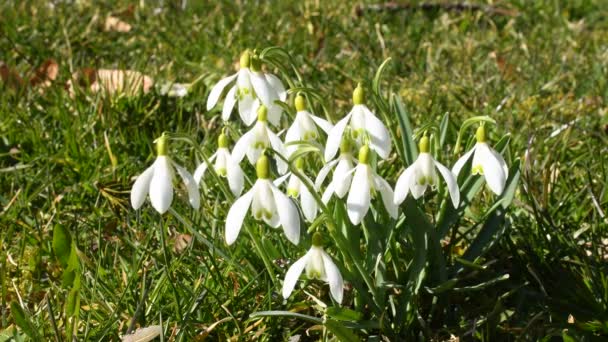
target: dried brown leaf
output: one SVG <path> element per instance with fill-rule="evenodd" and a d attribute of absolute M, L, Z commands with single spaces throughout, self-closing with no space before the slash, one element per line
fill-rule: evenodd
<path fill-rule="evenodd" d="M 118 95 L 122 94 L 126 96 L 136 96 L 143 92 L 144 94 L 150 91 L 154 83 L 152 78 L 137 71 L 129 70 L 99 69 L 97 70 L 89 68 L 85 68 L 79 72 L 75 73 L 72 80 L 68 82 L 67 87 L 71 97 L 74 95 L 74 83 L 82 87 L 87 87 L 93 93 L 102 92 L 108 95 Z"/>
<path fill-rule="evenodd" d="M 104 23 L 104 31 L 109 32 L 111 31 L 116 32 L 121 32 L 125 33 L 130 31 L 133 28 L 130 24 L 125 22 L 118 18 L 110 15 L 110 16 L 106 17 L 106 19 Z"/>
<path fill-rule="evenodd" d="M 14 70 L 8 67 L 4 62 L 0 61 L 0 77 L 5 84 L 14 89 L 22 88 L 24 82 L 18 73 Z"/>
<path fill-rule="evenodd" d="M 57 62 L 53 59 L 48 59 L 36 69 L 33 76 L 30 79 L 30 85 L 34 87 L 39 86 L 45 88 L 51 85 L 53 81 L 57 78 L 59 71 L 59 66 Z"/>

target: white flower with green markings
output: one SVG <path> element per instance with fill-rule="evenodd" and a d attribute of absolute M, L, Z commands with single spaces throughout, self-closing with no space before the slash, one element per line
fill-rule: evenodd
<path fill-rule="evenodd" d="M 136 210 L 142 206 L 148 194 L 152 205 L 160 214 L 164 214 L 169 208 L 173 199 L 173 191 L 174 171 L 175 169 L 184 182 L 188 194 L 189 202 L 194 209 L 198 209 L 200 205 L 200 196 L 196 182 L 190 173 L 184 168 L 177 164 L 167 155 L 168 149 L 168 137 L 164 134 L 156 140 L 157 153 L 157 157 L 154 163 L 138 176 L 131 190 L 131 201 L 132 207 Z"/>
<path fill-rule="evenodd" d="M 436 187 L 438 183 L 437 169 L 445 181 L 454 207 L 457 208 L 460 201 L 460 191 L 456 180 L 456 176 L 446 167 L 435 160 L 429 152 L 429 137 L 423 136 L 420 141 L 419 146 L 420 153 L 416 161 L 403 172 L 396 183 L 394 194 L 394 202 L 397 206 L 403 202 L 409 192 L 416 200 L 421 197 L 429 186 Z"/>
<path fill-rule="evenodd" d="M 453 166 L 452 171 L 457 177 L 463 167 L 473 154 L 471 169 L 472 175 L 480 175 L 484 177 L 489 188 L 497 195 L 501 195 L 504 190 L 509 173 L 508 167 L 503 157 L 496 151 L 487 144 L 486 139 L 485 128 L 482 124 L 476 131 L 476 145 L 468 152 L 463 155 Z"/>
<path fill-rule="evenodd" d="M 350 113 L 336 124 L 332 129 L 328 135 L 324 156 L 326 161 L 332 160 L 338 150 L 344 134 L 349 124 L 352 129 L 353 138 L 362 143 L 362 144 L 369 143 L 369 147 L 384 159 L 388 158 L 391 150 L 391 142 L 388 130 L 384 124 L 374 115 L 364 103 L 365 97 L 363 88 L 359 84 L 353 93 L 353 99 L 354 105 Z"/>
<path fill-rule="evenodd" d="M 283 143 L 277 135 L 269 129 L 267 121 L 268 115 L 267 107 L 263 105 L 258 108 L 258 120 L 251 130 L 244 134 L 236 143 L 233 149 L 232 154 L 233 159 L 238 163 L 246 156 L 251 164 L 255 165 L 257 161 L 266 149 L 271 148 L 283 156 L 287 154 Z M 288 168 L 287 164 L 282 158 L 277 158 L 276 160 L 278 172 L 284 175 Z"/>
<path fill-rule="evenodd" d="M 222 132 L 218 138 L 218 150 L 209 158 L 209 162 L 213 162 L 215 159 L 214 168 L 215 172 L 221 177 L 227 178 L 230 189 L 234 196 L 239 196 L 242 192 L 244 185 L 244 174 L 240 166 L 237 161 L 235 161 L 228 149 L 228 137 Z M 203 162 L 198 166 L 193 175 L 194 180 L 200 185 L 200 183 L 208 167 L 207 163 Z"/>
<path fill-rule="evenodd" d="M 300 94 L 298 94 L 295 99 L 295 105 L 297 113 L 294 121 L 286 133 L 285 140 L 288 156 L 289 156 L 299 148 L 295 145 L 289 145 L 290 142 L 299 141 L 307 141 L 318 142 L 320 136 L 318 127 L 328 135 L 333 127 L 333 125 L 326 120 L 311 114 L 306 108 L 305 98 Z"/>
<path fill-rule="evenodd" d="M 350 187 L 353 175 L 355 160 L 351 152 L 351 145 L 348 138 L 343 140 L 340 146 L 340 154 L 338 158 L 327 163 L 320 170 L 315 181 L 315 187 L 318 191 L 332 168 L 334 169 L 332 179 L 322 196 L 322 200 L 324 203 L 328 203 L 334 193 L 340 198 L 344 198 Z"/>
<path fill-rule="evenodd" d="M 312 246 L 308 252 L 301 258 L 294 263 L 288 270 L 285 277 L 282 290 L 282 296 L 286 299 L 290 296 L 300 276 L 305 270 L 306 274 L 309 279 L 317 279 L 329 283 L 331 296 L 340 305 L 343 299 L 344 282 L 341 274 L 338 268 L 331 258 L 324 250 L 322 246 L 322 236 L 318 233 L 314 233 L 312 240 Z"/>
<path fill-rule="evenodd" d="M 251 189 L 234 202 L 230 209 L 226 218 L 226 223 L 225 238 L 228 245 L 233 244 L 239 234 L 242 227 L 245 216 L 251 209 L 251 213 L 255 219 L 263 221 L 275 229 L 281 225 L 288 240 L 294 244 L 298 245 L 300 236 L 300 222 L 298 210 L 292 200 L 278 189 L 269 178 L 269 158 L 263 154 L 258 160 L 256 164 L 257 180 Z"/>
<path fill-rule="evenodd" d="M 316 217 L 318 210 L 318 205 L 313 195 L 299 177 L 289 171 L 288 173 L 274 181 L 274 185 L 278 186 L 288 179 L 287 190 L 287 195 L 295 199 L 299 199 L 303 214 L 306 220 L 312 223 Z M 303 173 L 303 165 L 304 161 L 301 157 L 296 160 L 295 166 L 308 183 L 312 185 L 312 181 Z"/>
<path fill-rule="evenodd" d="M 369 164 L 370 160 L 370 149 L 366 144 L 360 148 L 359 155 L 359 163 L 354 169 L 354 174 L 347 199 L 347 211 L 350 221 L 355 225 L 360 224 L 371 206 L 371 199 L 379 192 L 383 203 L 387 211 L 391 217 L 396 219 L 398 216 L 398 209 L 393 200 L 394 196 L 392 188 L 382 177 L 378 176 Z"/>
<path fill-rule="evenodd" d="M 262 73 L 259 68 L 259 62 L 256 57 L 251 55 L 250 51 L 245 51 L 242 55 L 240 61 L 240 70 L 235 74 L 222 79 L 212 88 L 207 101 L 207 111 L 211 110 L 217 103 L 222 94 L 223 90 L 236 79 L 236 84 L 230 88 L 225 98 L 222 113 L 222 119 L 228 121 L 235 105 L 238 104 L 238 111 L 241 118 L 244 123 L 249 127 L 255 121 L 257 108 L 260 106 L 260 102 L 269 108 L 269 121 L 274 125 L 279 125 L 282 109 L 274 103 L 276 100 L 285 101 L 287 95 L 284 87 L 281 81 L 275 75 Z"/>

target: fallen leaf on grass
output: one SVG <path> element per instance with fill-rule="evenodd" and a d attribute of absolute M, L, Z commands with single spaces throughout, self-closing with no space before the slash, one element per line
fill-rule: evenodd
<path fill-rule="evenodd" d="M 104 31 L 109 32 L 111 31 L 116 32 L 121 32 L 125 33 L 130 31 L 133 27 L 129 24 L 116 17 L 112 16 L 108 16 L 105 21 L 104 24 Z"/>
<path fill-rule="evenodd" d="M 152 340 L 159 336 L 162 332 L 162 326 L 158 325 L 156 325 L 138 329 L 131 334 L 123 336 L 122 342 L 147 342 Z"/>
<path fill-rule="evenodd" d="M 34 75 L 30 79 L 30 85 L 34 87 L 39 86 L 45 88 L 51 85 L 52 82 L 57 78 L 59 70 L 59 66 L 57 62 L 53 59 L 48 59 L 36 69 Z"/>
<path fill-rule="evenodd" d="M 187 234 L 177 234 L 174 239 L 173 250 L 176 254 L 180 254 L 181 253 L 189 246 L 192 241 L 192 236 Z"/>
<path fill-rule="evenodd" d="M 75 92 L 74 87 L 74 83 L 84 87 L 88 87 L 92 93 L 102 92 L 109 95 L 114 95 L 123 94 L 127 96 L 136 96 L 142 92 L 145 94 L 150 91 L 154 83 L 152 78 L 137 71 L 127 70 L 100 69 L 96 70 L 91 68 L 86 68 L 79 72 L 76 72 L 73 76 L 73 80 L 68 81 L 67 88 L 70 96 L 74 96 Z"/>

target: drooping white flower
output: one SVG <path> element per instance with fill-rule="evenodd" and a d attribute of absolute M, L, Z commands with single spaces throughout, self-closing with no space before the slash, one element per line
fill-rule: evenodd
<path fill-rule="evenodd" d="M 313 234 L 313 244 L 310 250 L 301 258 L 294 263 L 287 271 L 283 285 L 282 294 L 285 299 L 289 297 L 293 290 L 303 271 L 306 270 L 306 274 L 309 279 L 317 279 L 329 283 L 331 295 L 335 301 L 341 304 L 343 297 L 344 282 L 339 270 L 331 258 L 322 247 L 322 236 L 318 233 Z"/>
<path fill-rule="evenodd" d="M 218 150 L 209 158 L 209 162 L 213 162 L 215 159 L 214 170 L 219 176 L 227 178 L 230 189 L 235 196 L 239 196 L 243 190 L 244 182 L 244 174 L 239 164 L 233 159 L 229 150 L 228 149 L 228 140 L 225 134 L 221 133 L 218 139 Z M 198 166 L 193 175 L 193 177 L 199 186 L 204 174 L 208 167 L 207 163 L 203 162 Z"/>
<path fill-rule="evenodd" d="M 171 205 L 173 198 L 173 191 L 174 169 L 175 169 L 183 181 L 188 192 L 189 202 L 193 208 L 198 209 L 200 205 L 200 195 L 195 181 L 190 173 L 184 168 L 173 162 L 167 154 L 167 137 L 163 134 L 157 141 L 157 157 L 154 163 L 138 176 L 131 190 L 131 201 L 132 207 L 136 210 L 140 208 L 143 204 L 148 193 L 152 206 L 161 214 L 165 213 Z"/>
<path fill-rule="evenodd" d="M 509 172 L 508 167 L 503 157 L 486 143 L 485 129 L 483 125 L 477 129 L 476 135 L 477 143 L 471 150 L 463 155 L 453 166 L 452 171 L 457 177 L 462 168 L 471 156 L 473 155 L 471 170 L 472 174 L 477 175 L 482 175 L 485 179 L 488 186 L 496 195 L 501 195 L 505 187 Z"/>
<path fill-rule="evenodd" d="M 300 94 L 298 94 L 295 100 L 295 106 L 297 111 L 295 120 L 287 131 L 285 138 L 285 144 L 295 141 L 318 141 L 319 133 L 317 126 L 323 130 L 328 135 L 333 127 L 328 121 L 314 115 L 307 111 L 304 97 Z M 297 150 L 297 146 L 291 145 L 287 145 L 287 154 L 290 155 Z"/>
<path fill-rule="evenodd" d="M 316 217 L 318 209 L 318 205 L 314 197 L 299 177 L 289 171 L 288 173 L 274 181 L 274 185 L 278 186 L 283 183 L 287 179 L 289 179 L 287 187 L 287 195 L 295 199 L 299 198 L 302 211 L 306 220 L 312 223 Z M 296 162 L 296 167 L 300 172 L 303 168 L 303 159 L 299 158 Z M 310 185 L 313 182 L 305 175 L 301 172 L 302 176 L 303 176 Z"/>
<path fill-rule="evenodd" d="M 322 196 L 322 200 L 324 203 L 328 203 L 334 193 L 340 198 L 344 197 L 348 191 L 352 180 L 355 160 L 351 152 L 351 147 L 348 139 L 343 139 L 343 140 L 340 146 L 340 154 L 338 158 L 327 163 L 320 170 L 315 181 L 315 187 L 318 191 L 332 168 L 334 168 L 332 180 L 327 187 Z"/>
<path fill-rule="evenodd" d="M 268 126 L 267 121 L 268 114 L 266 106 L 263 105 L 258 108 L 258 120 L 251 130 L 246 133 L 238 140 L 233 149 L 232 154 L 233 160 L 238 163 L 246 156 L 251 164 L 255 165 L 257 161 L 265 149 L 269 148 L 273 149 L 282 155 L 286 157 L 286 151 L 282 141 L 278 137 Z M 288 170 L 288 165 L 284 160 L 277 158 L 276 162 L 279 173 L 283 174 Z"/>
<path fill-rule="evenodd" d="M 381 177 L 375 173 L 369 164 L 369 158 L 370 150 L 368 146 L 364 144 L 359 151 L 359 164 L 355 167 L 353 176 L 347 199 L 347 211 L 349 218 L 354 225 L 358 225 L 363 219 L 370 207 L 373 194 L 379 192 L 385 207 L 390 216 L 396 219 L 398 215 L 398 209 L 393 200 L 394 195 L 391 186 Z"/>
<path fill-rule="evenodd" d="M 217 103 L 224 89 L 231 83 L 236 80 L 236 84 L 230 88 L 226 96 L 222 112 L 222 119 L 226 121 L 230 118 L 234 106 L 238 103 L 238 112 L 243 122 L 248 126 L 254 122 L 256 117 L 256 110 L 260 106 L 260 102 L 270 108 L 269 113 L 269 121 L 274 125 L 279 125 L 282 109 L 273 102 L 277 100 L 285 101 L 286 97 L 286 92 L 284 87 L 280 80 L 275 76 L 271 74 L 264 74 L 259 69 L 259 62 L 253 60 L 257 59 L 246 50 L 241 57 L 239 71 L 235 74 L 222 79 L 212 88 L 207 101 L 207 110 L 211 110 Z"/>
<path fill-rule="evenodd" d="M 362 143 L 366 143 L 365 139 L 369 139 L 369 147 L 377 153 L 381 158 L 385 159 L 389 156 L 391 149 L 391 142 L 388 130 L 385 126 L 369 109 L 364 103 L 364 92 L 360 83 L 353 93 L 353 98 L 354 106 L 350 113 L 336 124 L 329 133 L 325 151 L 325 161 L 331 160 L 337 152 L 348 123 L 352 129 L 354 134 Z"/>
<path fill-rule="evenodd" d="M 455 175 L 446 167 L 434 159 L 429 152 L 429 140 L 427 136 L 423 136 L 420 142 L 419 147 L 420 153 L 416 161 L 403 172 L 396 183 L 394 194 L 394 202 L 397 206 L 404 201 L 408 193 L 411 192 L 414 198 L 417 199 L 424 194 L 428 186 L 436 186 L 438 178 L 435 169 L 436 168 L 444 179 L 446 183 L 454 207 L 457 208 L 460 200 L 460 194 Z"/>
<path fill-rule="evenodd" d="M 262 220 L 272 227 L 277 228 L 281 225 L 288 240 L 297 245 L 299 243 L 300 231 L 300 223 L 299 214 L 297 208 L 293 202 L 275 186 L 269 178 L 269 158 L 264 155 L 257 160 L 256 169 L 258 179 L 251 189 L 234 202 L 230 209 L 226 218 L 226 227 L 225 236 L 227 244 L 230 245 L 235 241 L 239 234 L 246 214 L 250 209 L 253 216 L 256 220 Z"/>

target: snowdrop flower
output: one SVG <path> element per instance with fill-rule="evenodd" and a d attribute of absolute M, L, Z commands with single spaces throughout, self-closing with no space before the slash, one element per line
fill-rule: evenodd
<path fill-rule="evenodd" d="M 298 177 L 292 173 L 287 173 L 285 176 L 281 177 L 274 181 L 274 185 L 278 186 L 288 178 L 289 178 L 287 189 L 287 195 L 295 199 L 299 198 L 300 200 L 302 211 L 307 221 L 312 222 L 316 217 L 318 206 L 314 197 L 299 177 Z M 298 158 L 296 162 L 296 168 L 301 171 L 303 168 L 303 164 L 304 160 L 302 158 Z M 302 173 L 300 174 L 311 184 L 312 184 L 311 180 Z"/>
<path fill-rule="evenodd" d="M 302 272 L 306 269 L 306 274 L 309 279 L 317 279 L 329 283 L 331 295 L 335 301 L 341 304 L 343 297 L 344 282 L 339 270 L 328 254 L 324 250 L 322 246 L 322 237 L 320 233 L 314 233 L 312 240 L 312 247 L 305 255 L 294 263 L 289 269 L 286 274 L 282 290 L 282 296 L 286 299 L 290 296 Z"/>
<path fill-rule="evenodd" d="M 370 208 L 370 204 L 372 196 L 376 191 L 380 192 L 383 203 L 387 211 L 392 218 L 397 218 L 398 214 L 398 209 L 393 200 L 394 195 L 391 186 L 382 178 L 375 173 L 369 164 L 370 149 L 366 144 L 360 148 L 359 155 L 359 164 L 355 167 L 353 176 L 347 199 L 347 211 L 349 218 L 354 225 L 358 225 L 362 220 Z"/>
<path fill-rule="evenodd" d="M 253 216 L 256 220 L 262 220 L 272 227 L 277 228 L 281 225 L 288 240 L 297 245 L 299 243 L 300 231 L 300 223 L 298 210 L 294 203 L 273 184 L 269 178 L 269 161 L 267 156 L 263 155 L 258 159 L 256 164 L 257 180 L 252 189 L 235 201 L 229 210 L 226 220 L 226 229 L 225 236 L 227 244 L 230 245 L 236 240 L 241 229 L 245 217 L 250 208 Z"/>
<path fill-rule="evenodd" d="M 286 97 L 286 91 L 280 80 L 275 76 L 271 74 L 264 74 L 259 71 L 258 62 L 254 62 L 253 57 L 249 51 L 245 51 L 240 58 L 240 70 L 235 74 L 222 79 L 212 88 L 207 101 L 207 111 L 211 110 L 217 103 L 224 89 L 231 83 L 236 80 L 236 84 L 231 88 L 226 95 L 222 112 L 222 120 L 228 121 L 234 107 L 238 102 L 238 111 L 241 118 L 244 123 L 249 126 L 255 121 L 257 108 L 260 106 L 260 102 L 270 108 L 269 119 L 274 125 L 278 125 L 280 121 L 281 108 L 274 103 L 275 100 L 285 101 Z"/>
<path fill-rule="evenodd" d="M 164 134 L 156 141 L 157 147 L 157 157 L 154 163 L 141 174 L 137 178 L 131 190 L 131 201 L 132 207 L 136 210 L 140 208 L 143 204 L 148 193 L 152 206 L 161 214 L 165 213 L 170 206 L 173 199 L 173 190 L 174 168 L 183 181 L 187 189 L 190 204 L 193 208 L 198 209 L 200 205 L 200 195 L 195 181 L 192 176 L 188 171 L 171 160 L 167 153 L 168 149 L 167 142 L 168 137 Z"/>
<path fill-rule="evenodd" d="M 457 208 L 460 200 L 460 194 L 455 175 L 446 167 L 434 159 L 429 152 L 429 137 L 423 136 L 420 141 L 419 146 L 420 153 L 416 161 L 403 172 L 396 183 L 394 195 L 394 202 L 397 206 L 404 201 L 408 193 L 411 192 L 414 198 L 417 199 L 424 194 L 428 186 L 436 186 L 438 178 L 435 169 L 436 167 L 445 181 L 454 207 Z"/>
<path fill-rule="evenodd" d="M 234 147 L 232 152 L 233 160 L 238 163 L 246 156 L 251 164 L 255 165 L 265 149 L 272 147 L 276 151 L 285 157 L 286 153 L 284 145 L 278 136 L 270 130 L 267 123 L 268 113 L 266 106 L 263 105 L 258 108 L 258 120 L 251 130 L 244 134 L 237 142 Z M 276 160 L 279 173 L 284 175 L 287 170 L 288 166 L 284 160 L 277 158 Z"/>
<path fill-rule="evenodd" d="M 482 175 L 485 179 L 489 187 L 496 195 L 500 195 L 504 190 L 508 176 L 508 167 L 503 157 L 486 143 L 485 128 L 482 124 L 476 131 L 477 143 L 470 151 L 466 153 L 457 161 L 453 167 L 452 171 L 457 177 L 466 162 L 473 155 L 471 172 L 475 175 Z"/>
<path fill-rule="evenodd" d="M 322 199 L 323 203 L 328 203 L 334 193 L 340 198 L 344 197 L 348 191 L 352 180 L 355 160 L 351 152 L 351 145 L 348 139 L 344 138 L 340 146 L 340 156 L 336 159 L 327 163 L 321 168 L 315 181 L 315 187 L 318 191 L 331 169 L 335 167 L 333 174 L 333 178 L 323 194 Z"/>
<path fill-rule="evenodd" d="M 388 130 L 385 126 L 369 109 L 364 103 L 364 91 L 360 84 L 359 84 L 353 93 L 353 98 L 354 106 L 350 113 L 342 119 L 333 127 L 328 136 L 325 152 L 325 160 L 331 160 L 337 152 L 346 128 L 349 123 L 353 130 L 356 138 L 365 142 L 365 138 L 369 138 L 369 147 L 377 153 L 381 158 L 385 159 L 389 156 L 391 149 L 391 142 Z"/>
<path fill-rule="evenodd" d="M 319 133 L 317 126 L 323 130 L 328 135 L 333 126 L 328 121 L 313 115 L 308 111 L 306 109 L 305 99 L 302 95 L 298 94 L 295 100 L 295 105 L 297 112 L 296 117 L 293 123 L 286 133 L 285 142 L 286 145 L 290 142 L 297 141 L 316 141 L 319 137 Z M 298 147 L 294 145 L 290 145 L 286 147 L 288 155 L 291 155 Z"/>
<path fill-rule="evenodd" d="M 215 159 L 214 170 L 219 176 L 227 178 L 230 189 L 235 196 L 239 196 L 243 190 L 244 182 L 244 175 L 242 170 L 238 163 L 233 159 L 229 150 L 228 149 L 228 139 L 224 133 L 221 133 L 218 139 L 218 151 L 209 158 L 210 163 Z M 202 162 L 196 169 L 193 176 L 199 186 L 200 182 L 208 166 L 206 162 Z"/>

